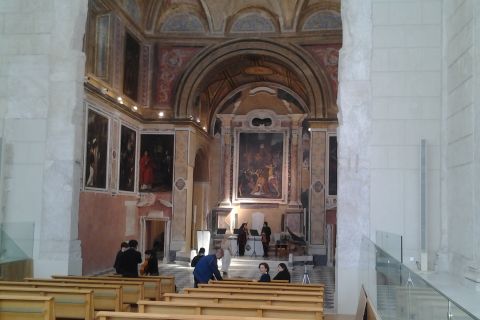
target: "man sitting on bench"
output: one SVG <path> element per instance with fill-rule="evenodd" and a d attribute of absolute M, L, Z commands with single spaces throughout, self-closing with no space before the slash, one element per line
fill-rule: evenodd
<path fill-rule="evenodd" d="M 223 248 L 222 250 L 221 248 L 216 250 L 216 253 L 205 256 L 198 261 L 193 272 L 194 280 L 194 287 L 197 288 L 199 283 L 207 283 L 213 277 L 218 280 L 223 280 L 223 279 L 218 269 L 217 260 L 222 258 L 224 254 Z"/>

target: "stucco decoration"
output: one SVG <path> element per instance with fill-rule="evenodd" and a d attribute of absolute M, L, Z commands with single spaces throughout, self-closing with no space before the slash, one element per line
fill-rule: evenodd
<path fill-rule="evenodd" d="M 158 105 L 162 106 L 171 104 L 172 100 L 174 85 L 186 65 L 190 60 L 201 48 L 183 47 L 185 48 L 168 47 L 170 48 L 158 48 L 156 51 L 156 67 L 155 78 L 154 105 Z"/>
<path fill-rule="evenodd" d="M 244 15 L 240 17 L 235 21 L 233 23 L 231 27 L 230 32 L 238 33 L 247 32 L 265 32 L 269 33 L 277 31 L 276 30 L 275 26 L 271 20 L 265 17 L 260 14 L 255 12 L 251 12 Z"/>
<path fill-rule="evenodd" d="M 176 188 L 180 191 L 183 190 L 186 185 L 185 180 L 183 178 L 179 178 L 175 183 Z"/>
<path fill-rule="evenodd" d="M 334 96 L 338 95 L 337 94 L 338 82 L 338 69 L 339 51 L 340 47 L 329 45 L 330 46 L 318 45 L 307 45 L 303 47 L 313 55 L 318 64 L 319 64 L 326 73 L 331 84 L 332 91 Z"/>
<path fill-rule="evenodd" d="M 125 11 L 138 23 L 142 22 L 141 21 L 141 12 L 140 8 L 138 4 L 138 0 L 120 0 L 120 4 Z"/>
<path fill-rule="evenodd" d="M 341 29 L 342 27 L 341 17 L 339 13 L 331 11 L 320 11 L 313 14 L 306 19 L 301 31 L 316 31 L 326 29 Z"/>
<path fill-rule="evenodd" d="M 183 13 L 175 13 L 168 17 L 164 23 L 161 28 L 161 32 L 197 32 L 202 33 L 206 32 L 206 31 L 201 21 L 197 16 L 190 13 L 186 13 L 182 12 Z"/>

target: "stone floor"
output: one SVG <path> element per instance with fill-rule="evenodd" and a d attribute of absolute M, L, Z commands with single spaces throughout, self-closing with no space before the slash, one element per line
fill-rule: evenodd
<path fill-rule="evenodd" d="M 303 282 L 304 278 L 310 280 L 310 283 L 323 283 L 325 286 L 325 303 L 324 307 L 326 313 L 334 312 L 335 271 L 334 267 L 315 266 L 309 265 L 305 266 L 301 265 L 292 267 L 288 267 L 292 278 L 292 282 Z M 258 271 L 258 263 L 263 262 L 269 263 L 270 273 L 272 277 L 277 273 L 277 269 L 278 263 L 283 262 L 288 265 L 288 261 L 284 260 L 280 260 L 276 257 L 262 258 L 264 257 L 247 257 L 237 257 L 233 258 L 227 277 L 254 279 L 258 279 L 260 275 Z M 193 268 L 186 263 L 177 263 L 175 264 L 159 264 L 159 268 L 160 274 L 171 274 L 175 276 L 176 281 L 177 291 L 180 292 L 187 287 L 193 287 Z"/>

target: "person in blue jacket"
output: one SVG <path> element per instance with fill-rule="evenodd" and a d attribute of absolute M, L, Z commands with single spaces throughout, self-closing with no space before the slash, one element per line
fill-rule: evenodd
<path fill-rule="evenodd" d="M 217 280 L 223 280 L 223 279 L 218 269 L 217 260 L 222 258 L 224 254 L 223 248 L 222 250 L 221 248 L 216 250 L 216 253 L 205 256 L 198 261 L 193 272 L 194 280 L 194 287 L 197 288 L 199 283 L 207 283 L 213 276 Z"/>
<path fill-rule="evenodd" d="M 260 282 L 270 282 L 271 280 L 269 273 L 269 266 L 267 263 L 263 262 L 259 264 L 259 270 L 261 275 L 259 280 L 257 281 Z"/>

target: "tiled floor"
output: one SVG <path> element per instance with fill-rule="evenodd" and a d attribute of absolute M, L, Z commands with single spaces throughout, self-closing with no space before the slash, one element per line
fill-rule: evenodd
<path fill-rule="evenodd" d="M 270 267 L 270 273 L 272 277 L 275 275 L 278 263 L 283 262 L 288 265 L 288 261 L 279 260 L 275 257 L 264 258 L 260 257 L 234 257 L 232 261 L 227 277 L 255 279 L 259 279 L 258 264 L 261 262 L 267 262 Z M 325 286 L 325 305 L 324 303 L 325 312 L 333 312 L 334 308 L 335 274 L 335 267 L 328 267 L 307 265 L 307 273 L 310 283 L 323 283 Z M 187 287 L 193 287 L 193 268 L 186 263 L 179 263 L 177 264 L 159 264 L 159 268 L 160 274 L 174 274 L 178 293 Z M 305 275 L 305 267 L 301 265 L 299 266 L 289 267 L 291 274 L 292 282 L 303 282 Z"/>

